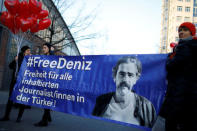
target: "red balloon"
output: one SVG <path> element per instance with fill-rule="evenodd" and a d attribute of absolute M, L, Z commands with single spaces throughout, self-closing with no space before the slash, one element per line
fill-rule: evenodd
<path fill-rule="evenodd" d="M 16 16 L 18 17 L 15 17 L 15 29 L 18 30 L 22 30 L 20 31 L 25 32 L 29 29 L 30 29 L 30 28 L 32 24 L 30 20 L 29 22 L 29 19 L 24 18 L 20 16 Z"/>
<path fill-rule="evenodd" d="M 20 27 L 23 32 L 26 32 L 31 26 L 31 22 L 29 20 L 22 18 L 21 17 L 20 22 L 21 23 Z"/>
<path fill-rule="evenodd" d="M 3 11 L 1 14 L 1 16 L 7 16 L 8 12 L 7 11 Z"/>
<path fill-rule="evenodd" d="M 39 30 L 43 30 L 49 27 L 51 23 L 51 21 L 48 17 L 47 19 L 43 19 L 40 21 L 39 22 Z"/>
<path fill-rule="evenodd" d="M 170 47 L 173 48 L 178 44 L 176 43 L 172 43 L 174 42 L 170 43 Z"/>
<path fill-rule="evenodd" d="M 41 10 L 38 15 L 37 18 L 42 19 L 48 16 L 49 14 L 50 13 L 46 10 Z"/>
<path fill-rule="evenodd" d="M 38 32 L 39 31 L 39 27 L 36 16 L 34 15 L 33 15 L 30 17 L 26 19 L 29 20 L 31 23 L 30 31 L 33 33 Z"/>
<path fill-rule="evenodd" d="M 17 30 L 15 29 L 15 25 L 14 21 L 15 23 L 14 16 L 8 12 L 4 11 L 3 13 L 2 11 L 2 14 L 0 18 L 1 23 L 6 26 L 7 26 L 9 30 L 11 30 L 14 34 L 17 33 Z"/>
<path fill-rule="evenodd" d="M 16 16 L 14 21 L 16 30 L 19 30 L 20 28 L 21 22 L 20 21 L 21 17 L 20 16 Z"/>
<path fill-rule="evenodd" d="M 20 7 L 18 11 L 18 14 L 21 16 L 26 18 L 29 17 L 30 14 L 29 9 L 29 5 L 27 1 L 23 1 L 19 4 L 20 6 Z"/>
<path fill-rule="evenodd" d="M 8 12 L 8 14 L 6 18 L 6 24 L 5 24 L 15 35 L 17 32 L 17 31 L 15 27 L 14 18 L 14 16 Z"/>
<path fill-rule="evenodd" d="M 4 14 L 6 15 L 5 16 L 3 22 L 5 22 L 4 26 L 5 25 L 6 26 L 11 30 L 13 27 L 14 29 L 14 19 L 13 15 L 8 12 Z"/>
<path fill-rule="evenodd" d="M 32 17 L 28 17 L 27 19 L 31 24 L 32 26 L 36 24 L 37 24 L 37 20 L 35 16 L 34 18 L 32 15 Z"/>
<path fill-rule="evenodd" d="M 30 31 L 33 33 L 35 33 L 39 31 L 39 25 L 38 24 L 34 24 L 31 28 Z"/>
<path fill-rule="evenodd" d="M 18 11 L 19 0 L 5 0 L 4 3 L 4 4 L 7 9 L 11 14 L 15 15 Z"/>
<path fill-rule="evenodd" d="M 42 9 L 42 2 L 38 1 L 40 2 L 37 2 L 37 7 L 39 13 Z"/>
<path fill-rule="evenodd" d="M 0 22 L 4 25 L 6 25 L 6 17 L 8 16 L 8 12 L 7 11 L 3 11 L 0 18 Z"/>
<path fill-rule="evenodd" d="M 42 3 L 37 1 L 38 0 L 29 0 L 29 6 L 32 13 L 32 14 L 35 13 L 33 14 L 38 14 L 42 9 Z"/>
<path fill-rule="evenodd" d="M 34 33 L 47 28 L 50 26 L 51 22 L 51 20 L 49 19 L 42 19 L 45 18 L 49 15 L 49 12 L 46 10 L 42 10 L 42 2 L 41 2 L 37 0 L 5 0 L 4 4 L 8 11 L 6 12 L 2 12 L 2 14 L 0 17 L 0 19 L 1 23 L 8 27 L 13 33 L 18 33 L 19 30 L 23 31 L 21 32 L 26 32 L 29 28 L 31 32 Z M 39 18 L 40 20 L 38 24 L 38 22 Z"/>

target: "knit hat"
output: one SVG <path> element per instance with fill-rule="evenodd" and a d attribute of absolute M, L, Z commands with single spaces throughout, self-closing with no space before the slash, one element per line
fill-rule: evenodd
<path fill-rule="evenodd" d="M 194 24 L 190 22 L 186 22 L 182 23 L 179 27 L 180 29 L 180 27 L 184 27 L 188 28 L 192 35 L 193 36 L 195 36 L 196 32 L 196 28 Z"/>
<path fill-rule="evenodd" d="M 23 53 L 28 49 L 30 49 L 30 47 L 28 46 L 24 46 L 21 48 L 21 52 L 23 52 Z"/>

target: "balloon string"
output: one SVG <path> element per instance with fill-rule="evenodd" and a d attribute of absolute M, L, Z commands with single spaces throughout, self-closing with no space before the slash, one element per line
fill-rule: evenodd
<path fill-rule="evenodd" d="M 19 54 L 20 48 L 22 44 L 24 36 L 24 35 L 20 29 L 18 35 L 13 34 L 13 36 L 15 40 L 17 47 L 17 59 L 18 57 L 19 59 Z M 19 66 L 18 63 L 18 59 L 16 61 L 16 68 L 15 73 L 15 77 L 17 77 L 18 70 Z"/>

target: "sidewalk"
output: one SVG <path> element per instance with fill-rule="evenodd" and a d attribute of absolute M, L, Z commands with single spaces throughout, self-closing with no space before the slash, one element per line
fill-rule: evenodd
<path fill-rule="evenodd" d="M 0 131 L 142 131 L 138 129 L 136 129 L 118 124 L 103 121 L 99 120 L 85 118 L 67 114 L 59 112 L 53 111 L 51 111 L 52 121 L 47 127 L 36 127 L 32 125 L 37 122 L 42 119 L 41 118 L 43 113 L 43 109 L 33 107 L 30 109 L 26 109 L 23 115 L 23 118 L 20 124 L 15 122 L 17 117 L 18 111 L 18 109 L 13 108 L 10 117 L 10 121 L 2 122 L 0 122 Z M 8 97 L 8 92 L 0 91 L 0 118 L 2 118 L 5 111 L 5 108 Z"/>

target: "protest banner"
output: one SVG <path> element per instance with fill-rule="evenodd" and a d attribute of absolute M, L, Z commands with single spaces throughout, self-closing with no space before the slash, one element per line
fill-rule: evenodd
<path fill-rule="evenodd" d="M 143 129 L 148 129 L 152 128 L 163 101 L 166 89 L 166 80 L 165 61 L 167 56 L 163 54 L 151 54 L 147 55 L 101 55 L 79 56 L 48 56 L 40 55 L 26 56 L 24 59 L 19 72 L 12 96 L 12 100 L 18 103 L 54 110 L 84 117 L 98 119 L 122 124 Z"/>

